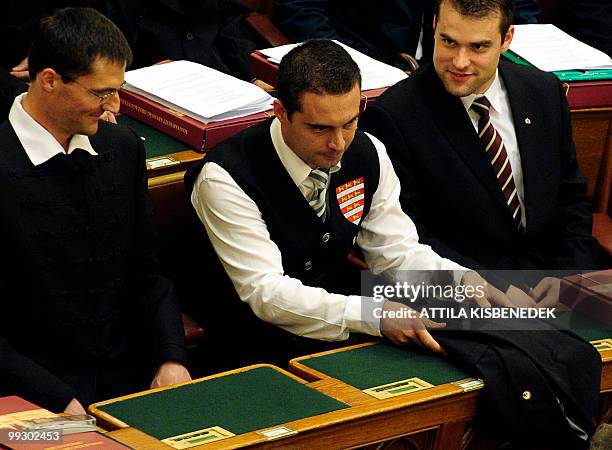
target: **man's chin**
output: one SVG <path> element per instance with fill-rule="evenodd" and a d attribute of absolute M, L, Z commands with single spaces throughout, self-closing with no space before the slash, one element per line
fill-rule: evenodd
<path fill-rule="evenodd" d="M 464 84 L 459 84 L 445 79 L 444 84 L 445 88 L 449 94 L 458 97 L 464 97 L 474 93 L 475 90 L 472 85 Z"/>

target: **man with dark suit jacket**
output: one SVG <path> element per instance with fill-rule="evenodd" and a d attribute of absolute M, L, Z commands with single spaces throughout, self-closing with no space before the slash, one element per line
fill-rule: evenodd
<path fill-rule="evenodd" d="M 105 13 L 124 33 L 134 52 L 134 67 L 137 68 L 154 64 L 162 60 L 170 59 L 174 60 L 185 59 L 199 63 L 248 81 L 252 79 L 248 64 L 249 54 L 259 47 L 255 38 L 245 23 L 245 17 L 249 10 L 237 0 L 104 0 Z"/>
<path fill-rule="evenodd" d="M 433 63 L 388 90 L 366 113 L 362 123 L 365 129 L 379 136 L 386 146 L 402 184 L 401 207 L 416 223 L 421 239 L 438 252 L 469 267 L 484 269 L 563 269 L 587 270 L 595 268 L 598 245 L 591 235 L 591 205 L 586 193 L 586 184 L 578 166 L 571 134 L 570 114 L 563 90 L 555 76 L 532 68 L 499 62 L 500 56 L 509 47 L 514 31 L 511 21 L 514 2 L 510 0 L 442 0 L 437 9 Z M 536 299 L 553 292 L 554 283 L 547 277 L 531 294 Z M 524 300 L 529 301 L 514 285 L 498 279 L 498 286 Z M 536 282 L 528 279 L 514 283 L 521 287 Z"/>
<path fill-rule="evenodd" d="M 335 39 L 383 62 L 401 67 L 405 63 L 398 57 L 398 53 L 407 53 L 416 57 L 420 34 L 423 27 L 422 54 L 424 60 L 430 61 L 433 43 L 431 30 L 432 26 L 432 0 L 387 0 L 383 4 L 369 0 L 274 0 L 274 21 L 291 40 L 301 41 L 314 38 Z"/>
<path fill-rule="evenodd" d="M 152 227 L 142 141 L 132 132 L 99 119 L 119 110 L 118 91 L 123 82 L 125 69 L 131 58 L 129 46 L 115 25 L 91 8 L 66 8 L 43 20 L 29 52 L 30 85 L 27 93 L 16 97 L 7 120 L 0 125 L 0 185 L 0 303 L 0 395 L 18 395 L 53 411 L 82 414 L 89 403 L 151 387 L 158 387 L 189 380 L 181 320 L 172 283 L 159 274 Z"/>

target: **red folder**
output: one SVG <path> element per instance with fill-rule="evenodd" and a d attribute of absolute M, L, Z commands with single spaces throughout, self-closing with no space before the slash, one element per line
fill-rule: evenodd
<path fill-rule="evenodd" d="M 601 80 L 597 81 L 589 81 L 569 82 L 563 83 L 566 90 L 566 94 L 569 105 L 572 110 L 596 108 L 608 108 L 612 107 L 612 80 Z"/>
<path fill-rule="evenodd" d="M 32 403 L 17 396 L 7 396 L 5 397 L 0 397 L 0 416 L 26 411 L 33 410 L 38 410 L 42 408 Z"/>
<path fill-rule="evenodd" d="M 248 127 L 273 116 L 272 110 L 252 114 L 238 118 L 206 123 L 200 121 L 171 109 L 141 95 L 121 89 L 120 94 L 121 107 L 120 112 L 156 129 L 190 146 L 194 149 L 203 152 L 211 150 L 216 144 L 225 139 Z"/>

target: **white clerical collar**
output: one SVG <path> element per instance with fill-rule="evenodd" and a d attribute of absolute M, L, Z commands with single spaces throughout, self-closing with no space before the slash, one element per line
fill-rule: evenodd
<path fill-rule="evenodd" d="M 276 117 L 272 122 L 270 128 L 270 134 L 275 149 L 283 165 L 289 174 L 296 186 L 300 186 L 306 179 L 312 170 L 312 168 L 293 152 L 289 146 L 284 141 L 282 134 L 280 121 Z M 329 169 L 331 174 L 339 170 L 341 166 L 341 161 L 335 166 Z"/>
<path fill-rule="evenodd" d="M 22 103 L 27 93 L 23 93 L 16 97 L 9 113 L 9 121 L 25 151 L 28 157 L 34 166 L 42 164 L 56 155 L 65 153 L 63 148 L 50 132 L 32 118 L 23 108 Z M 98 155 L 93 148 L 87 136 L 78 134 L 74 134 L 71 138 L 67 154 L 71 154 L 75 149 L 79 148 L 84 150 L 94 156 Z"/>
<path fill-rule="evenodd" d="M 495 78 L 493 82 L 490 87 L 486 90 L 484 94 L 471 94 L 467 96 L 460 98 L 466 110 L 466 111 L 470 111 L 472 104 L 476 99 L 484 96 L 488 99 L 491 104 L 492 109 L 499 113 L 503 113 L 502 91 L 502 87 L 501 80 L 499 76 L 499 70 L 496 69 Z"/>

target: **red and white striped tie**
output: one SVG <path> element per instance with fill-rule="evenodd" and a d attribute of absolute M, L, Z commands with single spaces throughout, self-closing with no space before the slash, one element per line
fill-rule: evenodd
<path fill-rule="evenodd" d="M 487 98 L 483 96 L 475 100 L 472 104 L 471 108 L 480 116 L 478 124 L 478 131 L 479 137 L 488 156 L 500 186 L 517 228 L 521 226 L 521 207 L 507 152 L 503 143 L 501 136 L 493 126 L 490 119 L 490 108 L 491 104 Z"/>

